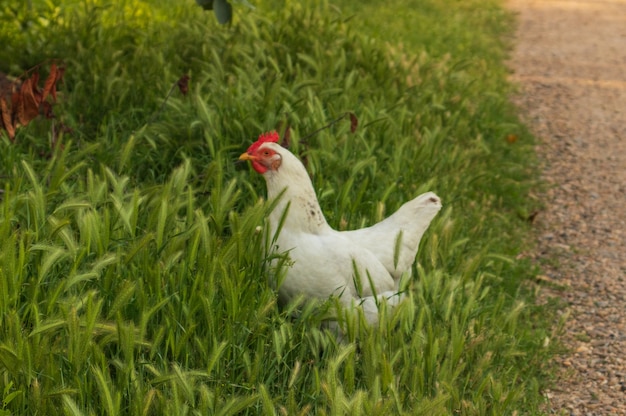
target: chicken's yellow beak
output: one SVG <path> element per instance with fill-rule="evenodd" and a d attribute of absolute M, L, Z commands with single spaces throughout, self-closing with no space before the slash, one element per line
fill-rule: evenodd
<path fill-rule="evenodd" d="M 240 155 L 239 160 L 256 160 L 256 157 L 246 152 L 245 152 Z"/>

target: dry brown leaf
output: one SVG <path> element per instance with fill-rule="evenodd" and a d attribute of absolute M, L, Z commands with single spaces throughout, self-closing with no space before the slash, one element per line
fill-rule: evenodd
<path fill-rule="evenodd" d="M 356 130 L 358 126 L 358 120 L 355 114 L 351 112 L 350 111 L 349 115 L 351 123 L 351 128 L 350 126 L 351 133 L 354 133 Z"/>
<path fill-rule="evenodd" d="M 177 85 L 178 85 L 180 91 L 183 95 L 187 95 L 189 88 L 188 84 L 189 82 L 190 77 L 189 76 L 185 74 L 177 81 Z"/>
<path fill-rule="evenodd" d="M 31 77 L 24 81 L 21 87 L 19 95 L 19 99 L 16 107 L 11 108 L 16 116 L 17 122 L 24 126 L 39 115 L 39 107 L 41 103 L 41 94 L 38 90 L 37 83 L 39 77 L 38 73 L 34 73 Z"/>
<path fill-rule="evenodd" d="M 4 97 L 0 97 L 0 109 L 2 126 L 7 132 L 10 140 L 13 141 L 15 136 L 15 130 L 12 121 L 11 113 L 8 108 L 8 106 Z"/>
<path fill-rule="evenodd" d="M 64 72 L 64 68 L 59 68 L 56 64 L 52 63 L 50 68 L 50 72 L 45 82 L 43 90 L 39 88 L 38 84 L 40 76 L 36 71 L 20 85 L 15 82 L 8 85 L 3 85 L 0 106 L 0 128 L 4 129 L 8 134 L 10 139 L 13 141 L 15 136 L 15 130 L 19 125 L 24 126 L 41 114 L 48 118 L 54 118 L 51 102 L 45 101 L 49 95 L 56 101 L 56 85 L 62 77 Z M 9 93 L 11 96 L 11 100 L 10 104 L 7 102 Z"/>
<path fill-rule="evenodd" d="M 57 99 L 56 94 L 56 86 L 58 82 L 61 78 L 64 72 L 64 68 L 58 68 L 55 63 L 51 63 L 50 72 L 45 82 L 44 87 L 42 93 L 42 102 L 46 99 L 48 95 L 51 95 L 55 103 Z"/>

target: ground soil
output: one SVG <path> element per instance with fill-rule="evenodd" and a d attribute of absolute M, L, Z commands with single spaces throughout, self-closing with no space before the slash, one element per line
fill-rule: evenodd
<path fill-rule="evenodd" d="M 557 357 L 558 375 L 553 387 L 545 393 L 548 399 L 547 412 L 562 415 L 626 415 L 626 0 L 508 0 L 506 4 L 518 14 L 518 25 L 511 62 L 512 80 L 520 85 L 520 94 L 513 99 L 520 107 L 528 124 L 539 140 L 537 151 L 543 162 L 543 177 L 550 185 L 548 191 L 538 195 L 546 205 L 536 218 L 538 249 L 534 254 L 543 270 L 543 299 L 555 298 L 562 299 L 565 322 L 561 339 L 568 351 Z"/>

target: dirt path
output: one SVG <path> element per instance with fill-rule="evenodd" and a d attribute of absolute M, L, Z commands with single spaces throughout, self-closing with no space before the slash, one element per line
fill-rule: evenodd
<path fill-rule="evenodd" d="M 566 288 L 559 291 L 546 290 L 549 295 L 561 297 L 567 306 L 564 341 L 571 351 L 559 357 L 560 374 L 553 390 L 545 393 L 550 400 L 549 411 L 562 415 L 626 415 L 626 0 L 508 0 L 509 7 L 519 13 L 519 26 L 511 64 L 513 80 L 521 85 L 522 91 L 516 99 L 533 131 L 541 139 L 538 152 L 544 162 L 544 178 L 554 185 L 543 197 L 547 209 L 538 216 L 539 258 L 547 279 Z"/>

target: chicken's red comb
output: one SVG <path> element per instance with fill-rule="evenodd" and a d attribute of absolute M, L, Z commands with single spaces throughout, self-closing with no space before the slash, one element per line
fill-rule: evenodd
<path fill-rule="evenodd" d="M 273 142 L 277 143 L 279 140 L 279 136 L 277 132 L 275 131 L 271 131 L 273 132 L 268 132 L 260 135 L 257 141 L 255 142 L 248 148 L 247 153 L 252 153 L 258 149 L 263 143 L 269 142 Z"/>

